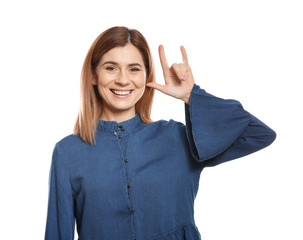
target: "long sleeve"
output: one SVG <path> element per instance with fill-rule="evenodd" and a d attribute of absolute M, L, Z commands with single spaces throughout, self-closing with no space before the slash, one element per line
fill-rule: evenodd
<path fill-rule="evenodd" d="M 230 99 L 225 100 L 214 96 L 208 93 L 195 83 L 190 96 L 190 104 L 185 104 L 186 134 L 189 144 L 191 153 L 195 160 L 205 166 L 212 166 L 250 154 L 268 146 L 276 139 L 276 133 L 270 128 L 250 113 L 244 110 L 240 102 Z"/>
<path fill-rule="evenodd" d="M 46 224 L 45 235 L 45 240 L 74 240 L 74 229 L 75 225 L 74 214 L 74 205 L 71 185 L 70 182 L 68 170 L 66 166 L 66 162 L 63 161 L 63 158 L 59 144 L 57 143 L 53 151 L 52 160 L 49 175 L 49 186 L 48 207 Z"/>

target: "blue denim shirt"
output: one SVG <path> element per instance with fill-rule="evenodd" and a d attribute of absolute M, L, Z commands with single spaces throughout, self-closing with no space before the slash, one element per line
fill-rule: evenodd
<path fill-rule="evenodd" d="M 214 166 L 249 154 L 259 150 L 269 145 L 275 140 L 276 134 L 273 130 L 244 109 L 238 101 L 222 99 L 209 94 L 195 83 L 190 96 L 190 105 L 184 104 L 186 124 L 173 120 L 160 120 L 146 125 L 138 115 L 126 121 L 120 122 L 99 120 L 96 136 L 96 146 L 90 145 L 84 142 L 77 136 L 71 134 L 57 142 L 53 151 L 49 177 L 49 191 L 48 208 L 45 235 L 46 240 L 74 240 L 75 220 L 79 240 L 199 240 L 201 237 L 194 220 L 194 202 L 198 189 L 200 175 L 204 167 Z"/>

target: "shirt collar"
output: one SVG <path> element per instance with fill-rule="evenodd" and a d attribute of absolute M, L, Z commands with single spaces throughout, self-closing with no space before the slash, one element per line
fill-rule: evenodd
<path fill-rule="evenodd" d="M 98 121 L 98 130 L 102 132 L 112 133 L 115 134 L 115 132 L 124 133 L 128 133 L 134 130 L 144 123 L 138 113 L 136 113 L 136 115 L 130 119 L 126 120 L 122 122 L 112 121 L 108 121 L 100 119 Z"/>

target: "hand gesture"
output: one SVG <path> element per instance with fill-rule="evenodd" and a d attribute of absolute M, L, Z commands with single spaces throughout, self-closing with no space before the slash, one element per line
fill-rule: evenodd
<path fill-rule="evenodd" d="M 165 85 L 162 85 L 155 82 L 151 82 L 146 85 L 147 87 L 151 87 L 163 92 L 163 93 L 182 100 L 187 104 L 189 104 L 190 96 L 191 91 L 194 85 L 194 80 L 191 69 L 188 63 L 188 60 L 185 48 L 182 46 L 180 47 L 182 55 L 183 63 L 178 63 L 180 64 L 175 63 L 169 68 L 165 55 L 163 45 L 159 45 L 159 55 L 161 64 L 163 71 L 164 81 L 165 79 Z"/>

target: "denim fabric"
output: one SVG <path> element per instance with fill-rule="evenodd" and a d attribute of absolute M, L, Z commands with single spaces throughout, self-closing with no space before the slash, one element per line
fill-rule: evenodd
<path fill-rule="evenodd" d="M 204 167 L 214 166 L 249 154 L 259 150 L 271 144 L 275 139 L 276 133 L 251 114 L 244 110 L 241 104 L 235 100 L 227 100 L 216 97 L 208 93 L 195 83 L 190 98 L 190 106 L 184 103 L 185 117 L 186 124 L 173 120 L 160 120 L 146 125 L 138 115 L 126 121 L 120 122 L 99 120 L 96 136 L 96 146 L 86 144 L 77 136 L 72 135 L 67 136 L 56 143 L 53 152 L 49 176 L 49 191 L 48 208 L 45 235 L 46 240 L 74 240 L 75 221 L 79 240 L 192 240 L 199 240 L 201 237 L 194 220 L 194 201 L 198 190 L 200 175 Z"/>

